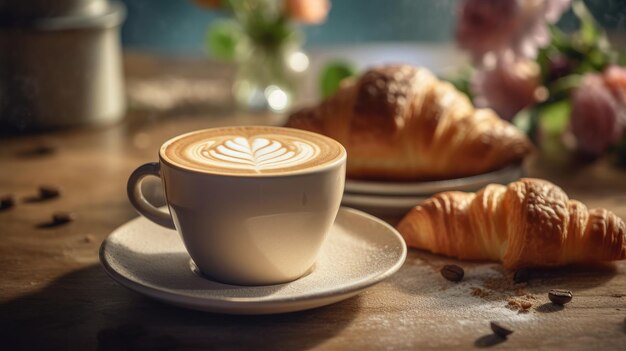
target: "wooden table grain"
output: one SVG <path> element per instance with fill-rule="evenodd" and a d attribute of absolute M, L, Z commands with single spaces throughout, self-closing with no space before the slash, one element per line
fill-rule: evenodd
<path fill-rule="evenodd" d="M 575 349 L 626 350 L 626 263 L 536 271 L 528 284 L 510 285 L 510 272 L 503 271 L 498 264 L 461 262 L 411 249 L 406 262 L 396 275 L 349 300 L 314 310 L 279 315 L 257 316 L 231 316 L 186 310 L 148 299 L 115 283 L 105 274 L 98 261 L 99 244 L 114 228 L 137 216 L 125 197 L 126 178 L 137 165 L 156 160 L 159 145 L 169 138 L 187 131 L 219 125 L 263 123 L 278 124 L 280 117 L 235 115 L 224 109 L 202 106 L 198 108 L 163 111 L 132 110 L 123 122 L 109 127 L 77 129 L 2 139 L 0 143 L 0 194 L 13 194 L 17 200 L 14 207 L 0 212 L 0 350 L 90 350 L 170 349 L 191 350 L 215 349 L 268 350 L 390 350 L 495 348 L 500 349 Z M 534 157 L 526 164 L 527 175 L 546 178 L 562 186 L 570 195 L 593 207 L 605 207 L 626 219 L 626 171 L 615 168 L 606 160 L 574 167 Z M 178 62 L 143 64 L 146 59 L 126 58 L 130 78 L 150 77 L 158 72 L 174 75 L 195 72 L 189 65 Z M 461 264 L 466 270 L 466 279 L 458 285 L 442 279 L 437 271 L 442 265 L 451 262 Z M 574 300 L 561 309 L 548 303 L 547 293 L 550 288 L 565 288 L 574 291 Z M 62 187 L 61 197 L 44 201 L 36 199 L 38 186 L 47 184 Z M 506 339 L 495 338 L 488 327 L 491 320 L 502 321 L 515 332 Z M 55 211 L 70 211 L 77 215 L 73 222 L 57 226 L 46 225 Z M 525 312 L 511 310 L 508 302 L 521 298 L 533 305 Z M 55 147 L 52 153 L 31 152 L 42 145 Z M 199 62 L 195 69 L 215 70 Z"/>

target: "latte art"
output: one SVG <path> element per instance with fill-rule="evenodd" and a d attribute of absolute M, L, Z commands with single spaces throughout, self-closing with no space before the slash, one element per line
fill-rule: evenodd
<path fill-rule="evenodd" d="M 205 164 L 218 167 L 257 170 L 261 170 L 291 167 L 304 163 L 316 157 L 320 152 L 319 147 L 304 141 L 282 141 L 270 139 L 264 137 L 248 138 L 240 136 L 235 136 L 219 141 L 212 140 L 191 145 L 187 152 L 189 158 Z"/>
<path fill-rule="evenodd" d="M 227 175 L 271 175 L 290 174 L 296 172 L 305 172 L 321 167 L 344 162 L 346 156 L 345 149 L 337 142 L 327 137 L 314 133 L 286 128 L 254 126 L 250 127 L 229 127 L 209 129 L 190 133 L 174 138 L 163 144 L 160 153 L 161 158 L 164 162 L 187 169 L 202 172 Z"/>

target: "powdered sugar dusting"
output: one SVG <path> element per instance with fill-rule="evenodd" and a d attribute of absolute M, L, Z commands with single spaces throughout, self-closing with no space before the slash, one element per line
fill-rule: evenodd
<path fill-rule="evenodd" d="M 465 335 L 472 340 L 480 336 L 474 330 L 483 330 L 489 334 L 488 322 L 492 320 L 511 322 L 517 327 L 528 325 L 539 317 L 534 312 L 520 313 L 507 308 L 507 299 L 515 293 L 516 289 L 524 289 L 524 285 L 512 284 L 513 289 L 490 289 L 485 287 L 486 282 L 511 278 L 509 273 L 502 270 L 501 265 L 489 263 L 480 264 L 455 261 L 438 256 L 411 250 L 404 266 L 398 273 L 375 289 L 363 293 L 364 298 L 360 299 L 361 308 L 369 312 L 355 322 L 355 327 L 364 330 L 379 331 L 375 334 L 383 338 L 378 344 L 388 345 L 389 349 L 408 348 L 416 342 L 406 335 L 438 335 L 431 346 L 438 347 L 445 345 L 451 347 L 468 345 L 456 345 L 451 341 L 462 339 L 455 336 Z M 463 265 L 465 272 L 464 280 L 458 283 L 447 281 L 439 274 L 439 267 L 452 262 Z M 472 295 L 472 288 L 479 288 L 488 292 L 489 296 L 485 298 Z M 418 341 L 422 344 L 426 341 L 422 338 Z M 402 338 L 394 337 L 403 334 Z"/>

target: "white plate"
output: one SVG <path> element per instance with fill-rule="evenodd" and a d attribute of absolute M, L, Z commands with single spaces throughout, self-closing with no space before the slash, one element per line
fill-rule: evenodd
<path fill-rule="evenodd" d="M 345 185 L 345 189 L 346 193 L 363 194 L 394 195 L 431 195 L 439 192 L 455 190 L 458 191 L 475 191 L 491 183 L 507 184 L 518 179 L 524 174 L 521 165 L 514 165 L 499 170 L 474 176 L 462 178 L 436 181 L 418 182 L 384 182 L 351 180 L 347 179 Z"/>
<path fill-rule="evenodd" d="M 116 229 L 103 243 L 100 250 L 100 259 L 107 273 L 115 280 L 126 287 L 152 298 L 183 307 L 212 312 L 239 314 L 264 314 L 288 312 L 309 309 L 337 302 L 355 295 L 395 273 L 404 262 L 407 250 L 404 241 L 394 228 L 379 219 L 353 209 L 341 208 L 312 272 L 294 282 L 267 286 L 237 286 L 224 284 L 210 280 L 197 274 L 177 232 L 159 226 L 142 217 L 133 220 Z"/>

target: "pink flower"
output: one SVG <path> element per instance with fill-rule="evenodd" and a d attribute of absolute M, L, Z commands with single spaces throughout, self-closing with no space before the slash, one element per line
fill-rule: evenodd
<path fill-rule="evenodd" d="M 626 105 L 626 68 L 616 65 L 612 65 L 607 67 L 603 73 L 603 76 L 605 83 L 609 88 L 615 97 L 622 104 Z"/>
<path fill-rule="evenodd" d="M 308 24 L 318 24 L 324 22 L 330 9 L 330 4 L 329 0 L 285 0 L 285 9 L 288 16 L 289 17 L 297 21 Z"/>
<path fill-rule="evenodd" d="M 596 74 L 586 74 L 580 86 L 572 95 L 572 109 L 570 121 L 571 129 L 576 139 L 577 145 L 581 151 L 594 155 L 600 155 L 620 138 L 623 132 L 622 120 L 625 106 L 617 100 L 613 94 L 610 87 L 604 80 L 602 75 Z"/>
<path fill-rule="evenodd" d="M 490 107 L 503 119 L 510 120 L 522 109 L 544 99 L 546 94 L 546 89 L 540 86 L 540 69 L 536 62 L 520 57 L 515 57 L 510 53 L 499 58 L 492 67 L 484 67 L 476 72 L 472 78 L 471 87 L 474 94 L 474 102 L 477 107 Z"/>
<path fill-rule="evenodd" d="M 538 48 L 546 46 L 551 38 L 546 24 L 556 22 L 564 11 L 570 6 L 571 0 L 463 0 L 460 5 L 459 18 L 455 34 L 459 47 L 467 50 L 476 62 L 481 62 L 490 55 L 510 51 L 515 54 L 530 58 L 536 57 Z"/>

